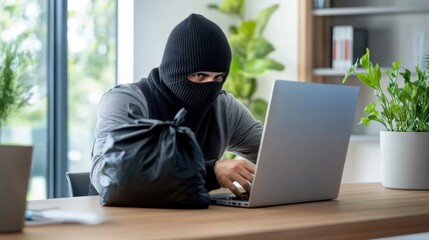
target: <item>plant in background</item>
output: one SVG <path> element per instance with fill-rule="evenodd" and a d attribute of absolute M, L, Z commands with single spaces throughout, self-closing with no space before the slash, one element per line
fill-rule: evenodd
<path fill-rule="evenodd" d="M 10 116 L 15 113 L 22 107 L 27 104 L 31 96 L 31 90 L 32 86 L 28 80 L 23 77 L 27 69 L 29 59 L 25 53 L 19 51 L 16 45 L 1 42 L 0 45 L 0 113 L 0 129 L 4 125 Z"/>
<path fill-rule="evenodd" d="M 279 5 L 275 4 L 260 11 L 255 19 L 250 19 L 246 20 L 244 16 L 244 10 L 245 0 L 224 0 L 220 5 L 210 4 L 208 7 L 219 11 L 225 14 L 238 18 L 238 24 L 228 27 L 231 34 L 228 38 L 232 51 L 232 61 L 228 77 L 228 81 L 225 82 L 224 89 L 230 92 L 246 106 L 259 121 L 264 122 L 267 109 L 267 103 L 264 99 L 254 97 L 255 90 L 257 89 L 257 78 L 263 76 L 270 70 L 275 70 L 280 71 L 284 69 L 284 65 L 268 57 L 275 49 L 271 43 L 263 36 L 264 31 L 269 20 L 272 14 L 278 9 Z"/>
<path fill-rule="evenodd" d="M 384 90 L 381 83 L 382 72 L 378 64 L 374 65 L 370 59 L 370 51 L 368 48 L 365 54 L 352 65 L 343 79 L 343 84 L 348 79 L 350 75 L 356 72 L 357 67 L 362 67 L 366 72 L 356 74 L 357 78 L 364 84 L 373 89 L 381 107 L 381 111 L 377 110 L 377 103 L 373 102 L 367 105 L 364 110 L 366 116 L 362 118 L 360 123 L 367 125 L 372 121 L 380 122 L 384 126 L 387 131 L 406 132 L 429 132 L 429 87 L 428 83 L 429 73 L 429 66 L 423 71 L 418 64 L 415 67 L 417 80 L 411 81 L 411 71 L 407 69 L 400 70 L 400 61 L 393 62 L 391 68 L 386 70 L 385 73 L 390 80 Z M 401 76 L 403 80 L 403 87 L 398 86 L 398 81 Z"/>

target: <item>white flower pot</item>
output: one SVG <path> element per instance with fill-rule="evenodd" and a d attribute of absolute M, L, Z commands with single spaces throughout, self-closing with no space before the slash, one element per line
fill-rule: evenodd
<path fill-rule="evenodd" d="M 396 132 L 380 131 L 380 138 L 381 162 L 381 180 L 384 187 L 398 189 L 429 190 L 429 132 Z"/>

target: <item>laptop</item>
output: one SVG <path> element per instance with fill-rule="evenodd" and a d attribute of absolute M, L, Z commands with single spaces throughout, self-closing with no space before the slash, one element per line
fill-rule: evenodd
<path fill-rule="evenodd" d="M 211 194 L 212 204 L 242 207 L 259 207 L 336 199 L 338 195 L 349 141 L 355 121 L 355 113 L 358 97 L 359 88 L 355 86 L 276 80 L 273 85 L 256 165 L 253 182 L 251 184 L 251 190 L 246 200 L 236 199 L 232 193 L 224 193 Z"/>

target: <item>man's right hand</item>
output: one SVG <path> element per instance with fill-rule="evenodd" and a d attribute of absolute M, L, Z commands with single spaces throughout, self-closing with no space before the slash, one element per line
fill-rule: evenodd
<path fill-rule="evenodd" d="M 214 170 L 217 180 L 221 187 L 227 188 L 232 192 L 239 198 L 243 197 L 240 191 L 234 183 L 234 181 L 240 184 L 244 188 L 246 192 L 250 192 L 255 170 L 255 165 L 248 160 L 238 159 L 237 160 L 231 159 L 224 159 L 216 161 L 214 166 Z"/>

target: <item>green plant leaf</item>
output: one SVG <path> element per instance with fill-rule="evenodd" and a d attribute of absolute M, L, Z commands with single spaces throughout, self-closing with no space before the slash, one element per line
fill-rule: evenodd
<path fill-rule="evenodd" d="M 367 86 L 373 88 L 375 87 L 373 85 L 371 79 L 367 74 L 363 73 L 357 73 L 356 75 L 359 80 Z"/>
<path fill-rule="evenodd" d="M 257 79 L 255 78 L 248 78 L 247 81 L 247 83 L 249 87 L 247 89 L 247 93 L 245 93 L 245 98 L 248 99 L 252 99 L 252 97 L 256 90 L 258 86 L 257 81 Z"/>
<path fill-rule="evenodd" d="M 362 67 L 368 71 L 370 71 L 371 67 L 372 63 L 371 65 L 370 58 L 370 51 L 367 47 L 366 50 L 366 51 L 364 55 L 360 58 L 359 63 Z"/>
<path fill-rule="evenodd" d="M 243 57 L 238 54 L 233 54 L 232 57 L 231 62 L 229 75 L 228 79 L 232 76 L 236 75 L 244 67 L 243 65 L 245 60 L 244 57 Z"/>
<path fill-rule="evenodd" d="M 237 34 L 238 35 L 233 35 L 228 39 L 229 41 L 230 46 L 232 50 L 233 56 L 234 58 L 234 56 L 240 59 L 243 59 L 240 61 L 244 61 L 247 57 L 247 44 L 248 40 L 246 36 Z"/>
<path fill-rule="evenodd" d="M 242 16 L 243 15 L 244 5 L 244 0 L 223 0 L 223 2 L 222 3 L 218 5 L 214 4 L 209 4 L 208 7 L 214 9 L 216 9 L 223 13 L 230 15 Z"/>
<path fill-rule="evenodd" d="M 229 43 L 231 47 L 233 54 L 239 55 L 243 60 L 247 58 L 248 52 L 248 45 L 249 43 L 252 39 L 255 29 L 256 25 L 255 21 L 253 21 L 249 20 L 249 21 L 242 22 L 238 28 L 236 34 L 233 35 L 229 37 Z"/>
<path fill-rule="evenodd" d="M 267 68 L 271 70 L 281 71 L 285 69 L 285 66 L 279 62 L 275 60 L 271 59 L 267 59 L 270 61 L 270 64 L 267 65 Z"/>
<path fill-rule="evenodd" d="M 376 106 L 376 102 L 373 102 L 369 104 L 364 108 L 364 112 L 368 115 L 378 115 L 378 112 L 376 108 L 377 104 Z"/>
<path fill-rule="evenodd" d="M 254 35 L 256 27 L 256 22 L 253 20 L 248 20 L 243 22 L 239 25 L 237 33 L 238 35 L 242 35 L 246 40 L 247 41 L 250 41 L 251 39 Z M 247 42 L 245 43 L 247 46 Z"/>
<path fill-rule="evenodd" d="M 392 69 L 395 70 L 399 70 L 401 63 L 400 61 L 394 61 L 392 64 Z"/>
<path fill-rule="evenodd" d="M 357 68 L 359 59 L 348 69 L 348 70 L 343 78 L 342 82 L 343 84 L 348 80 L 351 75 L 355 73 Z"/>
<path fill-rule="evenodd" d="M 238 91 L 242 92 L 240 94 L 240 98 L 245 99 L 250 99 L 254 92 L 256 87 L 256 79 L 243 77 L 241 82 L 240 86 L 236 86 L 238 89 L 238 87 L 241 89 Z M 243 103 L 247 104 L 246 102 Z"/>
<path fill-rule="evenodd" d="M 248 95 L 251 88 L 250 84 L 247 78 L 240 74 L 234 74 L 236 75 L 229 76 L 223 87 L 226 91 L 231 93 L 236 97 L 240 99 L 246 99 Z"/>
<path fill-rule="evenodd" d="M 232 26 L 228 26 L 230 27 L 228 28 L 231 34 L 233 34 L 233 35 L 238 33 L 238 31 L 237 26 L 231 25 Z"/>
<path fill-rule="evenodd" d="M 262 75 L 266 73 L 266 71 L 270 69 L 275 70 L 279 70 L 279 71 L 284 69 L 284 65 L 281 64 L 274 60 L 266 58 L 262 58 L 264 59 L 253 59 L 246 62 L 244 64 L 243 74 L 248 77 L 257 77 Z"/>
<path fill-rule="evenodd" d="M 274 12 L 278 9 L 279 5 L 280 4 L 274 4 L 271 6 L 261 10 L 258 15 L 257 18 L 257 34 L 258 36 L 262 36 L 268 22 Z"/>
<path fill-rule="evenodd" d="M 265 38 L 259 37 L 253 39 L 249 41 L 248 48 L 248 52 L 247 59 L 250 60 L 256 58 L 265 58 L 267 55 L 275 50 L 271 43 L 266 40 Z"/>
<path fill-rule="evenodd" d="M 221 11 L 219 9 L 219 5 L 217 4 L 209 4 L 206 6 L 210 9 L 213 9 Z"/>
<path fill-rule="evenodd" d="M 366 117 L 364 117 L 362 118 L 361 119 L 359 123 L 360 124 L 364 124 L 365 126 L 369 126 L 369 124 L 371 121 L 372 120 Z"/>
<path fill-rule="evenodd" d="M 381 89 L 380 83 L 382 74 L 381 70 L 378 64 L 378 62 L 372 70 L 371 82 L 372 86 L 376 89 Z M 371 63 L 370 65 L 372 65 Z"/>

